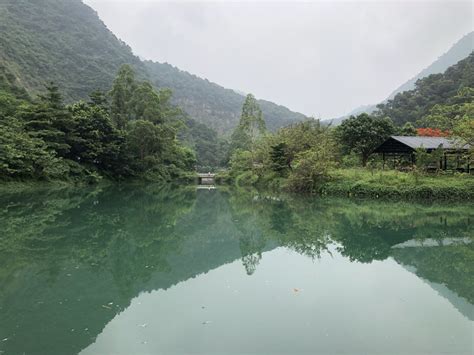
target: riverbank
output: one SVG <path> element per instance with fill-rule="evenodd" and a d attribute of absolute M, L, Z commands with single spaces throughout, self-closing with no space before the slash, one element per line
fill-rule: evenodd
<path fill-rule="evenodd" d="M 414 200 L 426 199 L 431 200 L 474 201 L 474 176 L 465 174 L 417 174 L 410 172 L 372 170 L 358 168 L 350 169 L 335 169 L 330 172 L 328 179 L 315 189 L 312 193 L 327 196 L 334 196 L 379 199 Z M 247 176 L 240 176 L 236 179 L 232 179 L 225 171 L 217 174 L 215 182 L 226 185 L 252 186 L 279 191 L 287 191 L 287 179 L 271 176 L 264 176 L 259 178 L 255 175 Z M 16 190 L 23 191 L 30 189 L 45 188 L 55 189 L 76 186 L 86 186 L 91 185 L 86 183 L 56 180 L 58 181 L 12 181 L 0 183 L 0 192 Z M 146 180 L 133 179 L 122 181 L 115 181 L 104 179 L 94 185 L 102 186 L 139 183 Z M 190 185 L 198 181 L 195 175 L 190 174 L 171 183 L 162 181 L 163 184 L 171 184 Z"/>
<path fill-rule="evenodd" d="M 412 200 L 423 199 L 438 200 L 474 201 L 474 176 L 466 174 L 449 174 L 445 173 L 433 174 L 425 174 L 410 172 L 403 172 L 392 170 L 372 170 L 360 168 L 353 168 L 349 169 L 333 169 L 326 180 L 316 187 L 313 193 L 330 196 L 359 197 L 377 199 L 389 199 Z M 217 176 L 218 181 L 225 184 L 235 184 L 241 186 L 249 185 L 277 190 L 287 190 L 287 179 L 265 176 L 257 177 L 254 173 L 247 176 L 240 176 L 233 179 L 224 172 Z"/>
<path fill-rule="evenodd" d="M 366 169 L 339 169 L 331 172 L 331 179 L 322 185 L 319 192 L 324 195 L 346 196 L 380 198 L 386 198 L 405 199 L 409 200 L 418 199 L 454 200 L 467 201 L 474 201 L 474 177 L 467 174 L 418 174 L 410 172 L 388 171 L 379 171 L 381 170 L 370 171 Z"/>

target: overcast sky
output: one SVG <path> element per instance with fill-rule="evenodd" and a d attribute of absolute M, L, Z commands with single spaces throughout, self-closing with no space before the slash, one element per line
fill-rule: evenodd
<path fill-rule="evenodd" d="M 216 2 L 137 0 L 83 0 L 94 8 L 110 30 L 131 46 L 135 54 L 143 58 L 168 63 L 224 86 L 284 105 L 294 110 L 320 118 L 327 118 L 340 116 L 363 104 L 377 103 L 386 98 L 394 89 L 430 64 L 465 34 L 474 29 L 473 1 L 363 1 L 271 2 L 266 1 Z"/>

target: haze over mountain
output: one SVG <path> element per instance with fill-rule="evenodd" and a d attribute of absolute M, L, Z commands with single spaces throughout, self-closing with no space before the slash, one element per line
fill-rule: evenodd
<path fill-rule="evenodd" d="M 239 2 L 217 1 L 124 1 L 84 0 L 96 10 L 100 16 L 118 37 L 126 41 L 138 55 L 151 60 L 170 63 L 180 68 L 230 88 L 255 94 L 258 98 L 265 98 L 311 116 L 326 118 L 337 117 L 362 104 L 382 102 L 397 87 L 408 79 L 413 77 L 464 35 L 473 30 L 473 6 L 471 1 L 362 1 L 322 1 L 292 2 L 243 1 Z"/>
<path fill-rule="evenodd" d="M 182 107 L 194 119 L 211 127 L 221 133 L 229 132 L 237 124 L 244 99 L 242 95 L 166 64 L 143 62 L 135 55 L 127 44 L 119 40 L 104 24 L 93 9 L 77 0 L 0 0 L 0 71 L 11 86 L 22 87 L 31 95 L 35 95 L 43 91 L 46 84 L 52 81 L 59 85 L 68 101 L 87 98 L 89 93 L 96 89 L 109 90 L 118 69 L 121 65 L 127 63 L 133 66 L 139 78 L 149 80 L 157 87 L 168 87 L 173 90 L 174 103 Z M 291 111 L 286 108 L 267 101 L 260 101 L 268 127 L 272 130 L 298 120 L 304 120 L 306 116 Z"/>
<path fill-rule="evenodd" d="M 474 31 L 465 35 L 453 45 L 448 50 L 432 63 L 415 76 L 401 85 L 396 89 L 384 100 L 380 103 L 385 103 L 389 100 L 394 98 L 396 94 L 415 89 L 415 84 L 418 80 L 426 77 L 432 74 L 436 74 L 445 72 L 450 67 L 469 56 L 470 53 L 474 51 Z M 333 124 L 337 124 L 346 118 L 352 115 L 357 115 L 364 112 L 371 113 L 377 109 L 377 104 L 361 105 L 345 115 L 335 119 L 330 120 Z"/>

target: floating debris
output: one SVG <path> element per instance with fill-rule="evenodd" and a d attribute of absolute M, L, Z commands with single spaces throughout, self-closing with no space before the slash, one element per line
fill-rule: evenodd
<path fill-rule="evenodd" d="M 110 310 L 111 308 L 112 310 L 112 308 L 106 305 L 102 305 L 102 307 Z"/>
<path fill-rule="evenodd" d="M 9 340 L 9 338 L 6 338 L 2 339 L 2 342 L 5 342 Z"/>
<path fill-rule="evenodd" d="M 145 344 L 149 343 L 145 340 L 146 341 L 142 341 L 141 344 Z"/>
<path fill-rule="evenodd" d="M 201 323 L 204 325 L 206 325 L 212 323 L 211 321 L 205 321 Z"/>
<path fill-rule="evenodd" d="M 146 328 L 148 324 L 147 323 L 143 323 L 145 324 L 138 325 L 139 327 Z"/>

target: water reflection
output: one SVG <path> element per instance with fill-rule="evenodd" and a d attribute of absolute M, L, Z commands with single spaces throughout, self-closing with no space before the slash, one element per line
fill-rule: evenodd
<path fill-rule="evenodd" d="M 75 354 L 91 345 L 111 320 L 130 306 L 132 300 L 141 293 L 168 289 L 172 286 L 240 259 L 243 273 L 256 275 L 266 252 L 285 247 L 313 260 L 336 253 L 357 265 L 392 259 L 431 286 L 433 290 L 450 302 L 465 317 L 473 321 L 474 287 L 474 248 L 472 228 L 474 214 L 473 205 L 425 206 L 414 204 L 303 198 L 279 196 L 251 191 L 201 190 L 155 186 L 128 185 L 120 187 L 52 190 L 44 189 L 18 193 L 3 193 L 0 197 L 0 286 L 0 350 L 8 354 Z"/>

